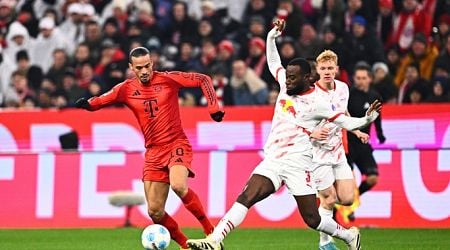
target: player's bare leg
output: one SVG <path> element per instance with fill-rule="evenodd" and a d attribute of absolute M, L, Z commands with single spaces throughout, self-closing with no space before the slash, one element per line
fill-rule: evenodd
<path fill-rule="evenodd" d="M 159 224 L 164 225 L 169 231 L 173 240 L 174 240 L 184 249 L 188 248 L 186 242 L 187 238 L 181 231 L 178 225 L 174 219 L 169 215 L 165 211 L 165 204 L 168 196 L 169 188 L 169 184 L 164 182 L 144 181 L 144 186 L 148 209 L 148 213 L 153 222 Z"/>
<path fill-rule="evenodd" d="M 326 216 L 320 216 L 317 206 L 316 201 L 316 195 L 304 195 L 302 196 L 294 196 L 297 203 L 298 208 L 303 219 L 307 225 L 311 228 L 328 234 L 332 236 L 340 239 L 344 241 L 347 245 L 349 249 L 354 250 L 360 249 L 360 237 L 359 230 L 356 228 L 346 229 L 340 225 L 335 221 L 331 218 Z"/>
<path fill-rule="evenodd" d="M 275 192 L 275 189 L 271 180 L 263 176 L 254 173 L 251 177 L 244 188 L 243 192 L 238 196 L 237 200 L 224 216 L 216 227 L 211 235 L 204 239 L 192 240 L 188 240 L 188 244 L 191 248 L 199 250 L 222 249 L 220 244 L 231 231 L 240 225 L 246 216 L 248 209 L 258 202 L 266 198 L 271 194 Z"/>
<path fill-rule="evenodd" d="M 181 165 L 175 165 L 170 168 L 170 173 L 169 175 L 171 188 L 180 198 L 185 206 L 197 219 L 201 224 L 206 235 L 210 234 L 214 228 L 205 213 L 202 205 L 197 195 L 193 190 L 188 187 L 188 179 L 189 171 L 185 166 Z"/>
<path fill-rule="evenodd" d="M 321 217 L 333 217 L 333 210 L 336 203 L 338 202 L 343 205 L 351 205 L 353 201 L 354 197 L 353 189 L 355 184 L 353 179 L 345 179 L 341 180 L 336 180 L 333 185 L 323 190 L 319 190 L 320 203 L 319 210 L 318 210 Z M 327 250 L 338 249 L 332 241 L 333 238 L 329 235 L 323 232 L 320 232 L 320 236 L 319 249 Z"/>

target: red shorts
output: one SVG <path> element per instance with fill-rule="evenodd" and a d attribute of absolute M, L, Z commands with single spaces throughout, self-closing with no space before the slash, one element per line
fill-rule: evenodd
<path fill-rule="evenodd" d="M 180 165 L 184 166 L 188 169 L 189 173 L 189 177 L 194 177 L 195 175 L 191 168 L 191 163 L 193 155 L 192 151 L 192 147 L 187 139 L 178 139 L 173 142 L 166 145 L 158 146 L 153 146 L 147 149 L 145 155 L 145 163 L 143 171 L 143 181 L 152 181 L 170 183 L 169 176 L 169 168 L 175 165 Z"/>

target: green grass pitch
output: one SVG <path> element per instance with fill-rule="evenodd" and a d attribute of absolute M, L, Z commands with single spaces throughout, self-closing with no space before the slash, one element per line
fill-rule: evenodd
<path fill-rule="evenodd" d="M 0 230 L 0 249 L 5 250 L 118 250 L 142 249 L 140 242 L 140 234 L 142 229 L 127 228 L 125 229 L 60 229 L 38 230 Z M 315 231 L 306 229 L 238 229 L 228 236 L 225 242 L 225 249 L 229 250 L 274 249 L 286 250 L 311 249 L 318 249 L 318 235 Z M 450 229 L 425 229 L 421 230 L 413 229 L 362 229 L 362 249 L 367 250 L 386 250 L 415 249 L 419 250 L 428 249 L 439 250 L 450 249 Z M 197 229 L 182 229 L 188 236 L 194 238 L 202 237 L 201 231 Z M 173 240 L 169 249 L 180 249 Z M 338 242 L 339 249 L 347 249 L 344 245 Z"/>

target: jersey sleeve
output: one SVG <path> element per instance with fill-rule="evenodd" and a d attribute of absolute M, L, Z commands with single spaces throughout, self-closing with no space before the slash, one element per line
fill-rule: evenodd
<path fill-rule="evenodd" d="M 280 85 L 280 89 L 284 89 L 285 87 L 286 78 L 285 74 L 285 70 L 281 63 L 281 61 L 276 45 L 275 39 L 278 35 L 275 27 L 267 34 L 266 47 L 267 61 L 269 69 L 272 75 Z"/>
<path fill-rule="evenodd" d="M 327 119 L 327 121 L 335 123 L 338 126 L 347 130 L 353 130 L 362 128 L 368 125 L 375 120 L 378 116 L 378 112 L 372 112 L 372 114 L 359 118 L 351 117 L 347 116 L 342 112 L 337 112 L 332 110 L 331 105 L 327 105 L 323 102 L 319 102 L 315 107 L 314 115 L 316 119 Z"/>
<path fill-rule="evenodd" d="M 219 104 L 212 81 L 210 77 L 204 74 L 187 72 L 173 71 L 168 73 L 168 77 L 173 80 L 173 82 L 179 86 L 184 87 L 200 87 L 203 94 L 207 100 L 208 110 L 209 113 L 212 114 L 221 110 Z"/>
<path fill-rule="evenodd" d="M 122 83 L 117 85 L 107 92 L 101 95 L 102 96 L 94 97 L 90 98 L 88 101 L 90 105 L 89 111 L 93 111 L 98 110 L 106 106 L 108 106 L 117 103 L 121 103 L 122 101 L 122 94 L 124 86 L 126 86 Z"/>

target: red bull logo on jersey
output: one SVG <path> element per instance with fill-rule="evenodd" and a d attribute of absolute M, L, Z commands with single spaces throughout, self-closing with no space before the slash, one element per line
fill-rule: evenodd
<path fill-rule="evenodd" d="M 293 104 L 292 100 L 281 99 L 279 102 L 282 107 L 282 111 L 285 112 L 287 112 L 291 114 L 295 117 L 296 117 L 296 113 L 297 113 L 293 105 Z"/>

